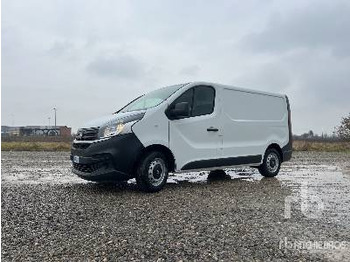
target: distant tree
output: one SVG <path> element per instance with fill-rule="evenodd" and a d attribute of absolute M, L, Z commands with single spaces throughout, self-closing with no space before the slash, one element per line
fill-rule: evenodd
<path fill-rule="evenodd" d="M 344 117 L 342 118 L 340 126 L 336 127 L 336 133 L 341 139 L 346 140 L 350 140 L 350 112 L 349 115 L 346 117 Z"/>
<path fill-rule="evenodd" d="M 308 133 L 308 135 L 311 139 L 314 135 L 314 133 L 311 129 Z"/>

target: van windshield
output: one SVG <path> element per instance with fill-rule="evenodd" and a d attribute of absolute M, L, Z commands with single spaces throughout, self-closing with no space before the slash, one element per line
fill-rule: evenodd
<path fill-rule="evenodd" d="M 117 112 L 128 112 L 142 110 L 157 106 L 169 97 L 175 92 L 179 89 L 185 85 L 186 84 L 178 84 L 180 85 L 175 85 L 161 88 L 141 96 L 128 104 L 120 110 Z"/>

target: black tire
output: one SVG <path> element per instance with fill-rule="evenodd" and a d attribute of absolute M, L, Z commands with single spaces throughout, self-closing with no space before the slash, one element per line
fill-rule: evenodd
<path fill-rule="evenodd" d="M 263 162 L 258 168 L 259 171 L 261 175 L 263 175 L 265 177 L 273 177 L 277 175 L 280 169 L 281 164 L 282 160 L 280 155 L 278 151 L 277 150 L 273 148 L 270 148 L 266 150 L 264 157 Z"/>
<path fill-rule="evenodd" d="M 167 158 L 161 152 L 153 151 L 146 154 L 142 159 L 139 164 L 137 168 L 136 181 L 138 186 L 140 190 L 147 192 L 158 192 L 163 188 L 167 181 L 168 175 L 168 165 Z"/>

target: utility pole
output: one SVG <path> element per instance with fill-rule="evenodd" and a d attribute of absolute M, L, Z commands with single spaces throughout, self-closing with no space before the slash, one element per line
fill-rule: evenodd
<path fill-rule="evenodd" d="M 57 108 L 54 107 L 53 109 L 54 111 L 55 116 L 54 114 L 55 118 L 55 123 L 54 121 L 55 125 L 55 129 L 56 127 L 56 116 Z"/>

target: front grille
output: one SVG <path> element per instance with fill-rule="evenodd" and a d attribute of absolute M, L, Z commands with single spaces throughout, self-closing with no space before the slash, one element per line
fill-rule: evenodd
<path fill-rule="evenodd" d="M 80 141 L 82 140 L 86 140 L 90 141 L 92 140 L 96 140 L 98 137 L 99 128 L 97 127 L 93 127 L 89 128 L 83 128 L 79 129 L 76 135 L 75 139 Z"/>
<path fill-rule="evenodd" d="M 92 143 L 73 143 L 73 148 L 78 149 L 84 149 L 88 148 L 91 144 Z"/>
<path fill-rule="evenodd" d="M 103 164 L 102 163 L 86 164 L 73 163 L 73 168 L 81 172 L 88 173 L 92 173 L 96 171 L 101 168 Z"/>

